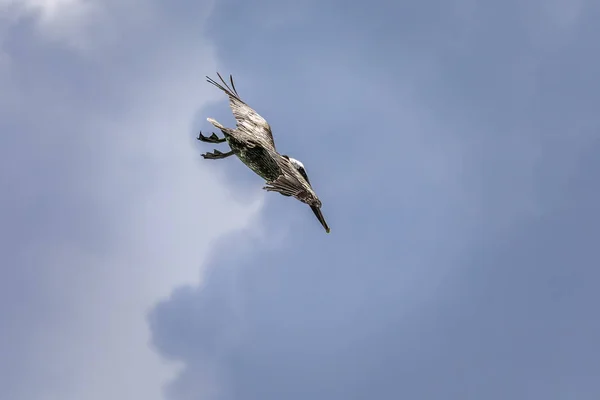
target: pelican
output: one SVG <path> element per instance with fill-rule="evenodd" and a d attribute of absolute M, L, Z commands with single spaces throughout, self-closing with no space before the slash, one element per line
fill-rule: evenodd
<path fill-rule="evenodd" d="M 313 212 L 328 234 L 330 229 L 320 209 L 322 204 L 311 185 L 304 166 L 300 161 L 286 155 L 282 155 L 277 152 L 270 127 L 266 120 L 240 98 L 235 87 L 233 79 L 230 74 L 230 87 L 224 80 L 218 72 L 217 74 L 222 84 L 207 76 L 207 81 L 223 91 L 229 98 L 229 103 L 236 121 L 236 129 L 227 128 L 212 118 L 206 118 L 209 122 L 223 133 L 224 138 L 219 138 L 214 132 L 209 136 L 204 136 L 201 131 L 197 139 L 207 143 L 228 143 L 231 151 L 223 153 L 215 149 L 212 153 L 208 152 L 201 155 L 205 159 L 217 160 L 235 155 L 247 166 L 267 182 L 263 189 L 272 192 L 277 192 L 285 196 L 291 196 L 310 206 Z"/>

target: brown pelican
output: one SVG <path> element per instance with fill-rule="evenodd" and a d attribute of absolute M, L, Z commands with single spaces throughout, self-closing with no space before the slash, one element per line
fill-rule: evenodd
<path fill-rule="evenodd" d="M 280 155 L 276 150 L 270 126 L 265 119 L 243 101 L 238 94 L 231 75 L 230 79 L 231 87 L 225 82 L 218 72 L 222 85 L 211 78 L 207 76 L 207 81 L 223 91 L 228 95 L 231 109 L 236 120 L 236 129 L 227 128 L 212 118 L 206 119 L 224 134 L 224 138 L 219 138 L 214 132 L 209 138 L 199 133 L 198 140 L 209 143 L 222 143 L 226 141 L 232 150 L 226 153 L 215 150 L 201 155 L 206 159 L 220 159 L 235 155 L 254 172 L 266 180 L 266 185 L 263 189 L 279 193 L 285 196 L 292 196 L 300 201 L 309 205 L 319 221 L 329 234 L 330 229 L 326 222 L 320 209 L 322 204 L 318 197 L 312 188 L 303 164 L 299 161 L 286 155 Z"/>

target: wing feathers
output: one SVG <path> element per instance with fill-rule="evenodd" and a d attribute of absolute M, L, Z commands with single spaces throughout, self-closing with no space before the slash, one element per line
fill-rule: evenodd
<path fill-rule="evenodd" d="M 245 104 L 241 99 L 238 94 L 233 83 L 233 79 L 231 75 L 230 76 L 230 80 L 232 87 L 231 87 L 227 84 L 219 73 L 217 73 L 217 74 L 221 81 L 223 85 L 220 84 L 213 79 L 207 76 L 206 77 L 208 82 L 212 84 L 227 94 L 230 98 L 232 97 Z"/>
<path fill-rule="evenodd" d="M 298 196 L 304 189 L 298 186 L 295 180 L 284 174 L 281 174 L 275 181 L 267 182 L 267 185 L 263 189 L 270 192 L 278 192 L 283 195 L 288 196 Z"/>
<path fill-rule="evenodd" d="M 267 182 L 267 185 L 262 188 L 270 192 L 277 192 L 285 196 L 292 196 L 302 202 L 313 205 L 320 205 L 320 201 L 312 189 L 310 185 L 296 169 L 288 159 L 282 156 L 277 155 L 277 162 L 281 170 L 281 174 L 273 181 Z"/>
<path fill-rule="evenodd" d="M 231 108 L 237 123 L 237 130 L 243 136 L 247 136 L 247 140 L 259 142 L 262 146 L 271 148 L 275 151 L 275 146 L 270 127 L 266 120 L 240 98 L 237 92 L 232 75 L 230 75 L 231 88 L 219 73 L 217 73 L 221 83 L 207 76 L 207 81 L 226 93 L 229 98 Z"/>

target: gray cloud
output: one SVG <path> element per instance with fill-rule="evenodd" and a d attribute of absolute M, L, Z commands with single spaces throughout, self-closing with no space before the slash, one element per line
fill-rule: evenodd
<path fill-rule="evenodd" d="M 14 4 L 0 10 L 2 68 L 0 72 L 0 179 L 2 195 L 0 202 L 0 234 L 2 259 L 0 269 L 0 316 L 3 328 L 0 337 L 0 399 L 51 399 L 162 398 L 162 385 L 176 370 L 176 365 L 163 363 L 148 346 L 149 332 L 144 318 L 148 308 L 177 285 L 199 282 L 201 265 L 213 240 L 225 233 L 254 223 L 262 200 L 255 195 L 244 204 L 230 197 L 230 191 L 200 159 L 194 138 L 197 128 L 192 122 L 197 111 L 215 97 L 202 86 L 202 75 L 215 70 L 216 60 L 211 44 L 202 37 L 202 24 L 211 8 L 211 3 L 195 3 L 166 10 L 156 2 L 88 2 L 90 13 L 73 15 L 79 4 L 56 3 L 57 9 L 19 8 L 30 3 Z"/>
<path fill-rule="evenodd" d="M 177 290 L 150 313 L 154 345 L 164 357 L 182 362 L 186 367 L 168 389 L 171 399 L 389 398 L 412 397 L 428 399 L 597 398 L 600 389 L 594 379 L 600 368 L 592 357 L 599 326 L 591 316 L 598 296 L 591 283 L 599 278 L 593 267 L 598 261 L 592 238 L 598 237 L 598 192 L 593 183 L 598 167 L 598 119 L 591 106 L 598 102 L 595 77 L 600 61 L 589 49 L 598 33 L 591 16 L 599 11 L 587 2 L 566 21 L 556 9 L 570 4 L 524 6 L 519 3 L 449 2 L 408 3 L 396 6 L 326 3 L 302 6 L 302 19 L 275 13 L 283 20 L 264 26 L 248 15 L 270 7 L 269 1 L 251 4 L 222 2 L 209 22 L 220 57 L 237 77 L 241 95 L 272 123 L 279 148 L 303 160 L 324 202 L 324 210 L 332 225 L 332 235 L 322 234 L 306 207 L 276 196 L 268 198 L 267 228 L 282 224 L 276 219 L 285 212 L 293 225 L 284 248 L 235 253 L 231 249 L 255 243 L 237 234 L 223 239 L 210 258 L 210 271 L 201 287 L 189 286 Z"/>

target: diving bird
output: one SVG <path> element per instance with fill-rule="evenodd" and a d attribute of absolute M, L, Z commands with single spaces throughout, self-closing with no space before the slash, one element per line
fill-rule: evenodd
<path fill-rule="evenodd" d="M 227 128 L 212 118 L 206 119 L 224 134 L 224 138 L 220 138 L 213 132 L 211 136 L 204 136 L 201 131 L 197 139 L 209 143 L 222 143 L 226 141 L 230 145 L 231 151 L 223 153 L 215 149 L 212 153 L 208 152 L 201 155 L 205 159 L 221 159 L 235 155 L 247 166 L 266 181 L 265 190 L 279 193 L 285 196 L 291 196 L 308 205 L 328 234 L 330 229 L 320 209 L 322 204 L 312 187 L 303 164 L 299 161 L 286 155 L 282 155 L 277 152 L 270 127 L 266 120 L 240 98 L 235 87 L 233 79 L 230 74 L 231 87 L 226 83 L 219 73 L 217 74 L 222 84 L 207 76 L 207 81 L 223 91 L 229 98 L 229 103 L 236 121 L 236 129 Z"/>

